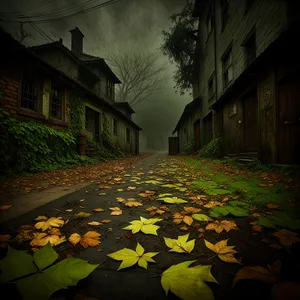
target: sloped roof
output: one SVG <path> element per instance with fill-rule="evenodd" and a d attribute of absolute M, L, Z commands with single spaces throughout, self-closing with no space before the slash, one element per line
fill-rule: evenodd
<path fill-rule="evenodd" d="M 41 59 L 29 48 L 27 48 L 21 44 L 16 40 L 9 34 L 0 26 L 0 36 L 1 40 L 6 46 L 7 51 L 10 53 L 18 53 L 13 50 L 15 49 L 18 51 L 22 51 L 26 56 L 36 60 L 38 63 L 38 65 L 46 70 L 51 74 L 55 73 L 54 74 L 69 85 L 75 88 L 79 89 L 84 92 L 88 95 L 100 101 L 104 106 L 108 107 L 114 111 L 118 116 L 138 130 L 143 130 L 139 126 L 126 116 L 118 109 L 114 105 L 102 98 L 101 98 L 91 90 L 82 85 L 79 81 L 74 78 L 69 77 L 68 75 Z"/>
<path fill-rule="evenodd" d="M 200 106 L 201 102 L 201 98 L 199 97 L 198 97 L 191 102 L 186 105 L 182 114 L 175 128 L 172 133 L 173 135 L 177 130 L 178 132 L 179 127 L 190 117 L 195 110 L 195 108 Z"/>
<path fill-rule="evenodd" d="M 129 104 L 128 102 L 117 102 L 116 101 L 115 106 L 119 108 L 124 109 L 130 114 L 136 113 L 135 112 Z"/>

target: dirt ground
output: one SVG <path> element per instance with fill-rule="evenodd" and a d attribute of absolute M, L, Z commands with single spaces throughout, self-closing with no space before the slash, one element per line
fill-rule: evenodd
<path fill-rule="evenodd" d="M 93 170 L 93 182 L 81 189 L 38 207 L 25 214 L 9 220 L 1 224 L 1 233 L 12 235 L 8 245 L 14 248 L 32 251 L 30 240 L 18 243 L 15 238 L 21 226 L 38 223 L 34 219 L 39 216 L 60 217 L 67 222 L 61 229 L 61 234 L 67 237 L 74 233 L 82 235 L 89 231 L 95 231 L 101 234 L 100 246 L 83 248 L 79 243 L 75 247 L 68 241 L 54 247 L 61 259 L 72 256 L 81 258 L 100 265 L 94 272 L 75 287 L 54 293 L 53 298 L 74 299 L 76 294 L 103 300 L 114 299 L 180 299 L 170 291 L 167 297 L 161 284 L 161 274 L 171 266 L 187 261 L 196 260 L 191 266 L 204 265 L 212 265 L 211 272 L 218 283 L 206 283 L 213 293 L 215 299 L 278 299 L 282 290 L 287 300 L 286 288 L 275 290 L 284 282 L 294 282 L 299 283 L 300 279 L 300 240 L 297 235 L 300 229 L 299 210 L 299 188 L 296 180 L 278 172 L 252 172 L 235 168 L 217 161 L 200 160 L 190 157 L 169 157 L 163 154 L 156 154 L 128 164 L 116 164 L 112 171 L 108 172 L 101 168 L 102 176 L 97 178 L 100 171 Z M 149 263 L 147 271 L 137 265 L 117 271 L 121 262 L 106 256 L 121 249 L 126 248 L 135 250 L 137 243 L 141 244 L 146 252 L 160 252 L 153 258 L 156 263 Z M 277 279 L 267 282 L 263 280 L 240 280 L 233 289 L 232 283 L 238 271 L 245 266 L 256 266 L 267 267 L 277 261 L 283 266 L 271 275 Z M 154 224 L 158 226 L 157 235 L 147 234 L 140 231 L 134 234 L 123 228 L 141 217 L 162 219 Z M 188 241 L 195 240 L 193 251 L 182 253 L 170 252 L 164 238 L 176 239 L 189 233 Z M 234 246 L 233 257 L 230 262 L 207 247 L 206 241 L 215 244 L 226 239 L 229 246 Z M 129 200 L 139 202 L 141 206 L 129 207 L 125 205 Z M 115 206 L 122 210 L 121 215 L 110 215 Z M 86 217 L 75 217 L 80 212 L 91 213 Z M 89 225 L 93 220 L 102 224 L 95 226 Z M 103 212 L 94 212 L 94 208 L 102 208 Z M 0 211 L 3 217 L 10 209 Z M 15 291 L 5 285 L 11 295 Z M 183 203 L 166 203 L 164 199 L 168 202 L 187 201 Z M 203 215 L 210 219 L 202 221 Z M 9 205 L 10 201 L 7 197 L 5 203 Z M 151 206 L 155 214 L 148 211 Z M 1 256 L 5 255 L 4 247 Z M 103 220 L 111 221 L 106 224 Z"/>

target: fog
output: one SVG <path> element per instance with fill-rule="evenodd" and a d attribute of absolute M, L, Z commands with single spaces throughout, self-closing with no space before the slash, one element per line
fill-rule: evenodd
<path fill-rule="evenodd" d="M 30 35 L 23 41 L 26 46 L 48 43 L 62 38 L 64 45 L 70 48 L 70 35 L 69 30 L 78 26 L 84 35 L 84 52 L 89 54 L 106 58 L 110 52 L 117 50 L 148 51 L 153 51 L 159 48 L 162 42 L 162 30 L 167 30 L 170 25 L 169 17 L 172 13 L 179 12 L 186 2 L 185 0 L 122 0 L 92 11 L 67 18 L 49 22 L 35 23 L 39 27 L 25 22 L 24 29 Z M 168 138 L 175 127 L 185 105 L 192 100 L 190 95 L 181 96 L 174 91 L 172 76 L 175 68 L 162 53 L 160 61 L 166 64 L 166 78 L 162 89 L 157 93 L 134 107 L 136 113 L 133 117 L 134 121 L 143 129 L 140 140 L 140 151 L 167 150 Z M 8 20 L 15 20 L 18 13 L 30 19 L 24 17 L 24 21 L 37 20 L 39 14 L 43 19 L 64 16 L 76 11 L 103 3 L 105 0 L 25 0 L 10 0 L 10 2 L 0 0 L 0 17 L 6 20 L 0 23 L 3 28 L 12 34 L 15 38 L 19 39 L 20 29 L 20 24 Z"/>

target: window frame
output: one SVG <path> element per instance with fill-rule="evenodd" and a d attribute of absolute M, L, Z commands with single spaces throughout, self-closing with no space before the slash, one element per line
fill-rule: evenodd
<path fill-rule="evenodd" d="M 106 96 L 107 96 L 112 99 L 113 97 L 113 82 L 109 79 L 107 77 L 106 82 Z"/>
<path fill-rule="evenodd" d="M 31 76 L 29 75 L 23 75 L 20 83 L 19 104 L 19 108 L 22 110 L 27 111 L 31 113 L 41 113 L 40 92 L 40 85 L 38 81 Z M 32 95 L 34 95 L 34 91 L 36 91 L 36 98 L 34 103 L 34 109 L 29 108 L 22 105 L 24 100 L 24 84 L 26 80 L 27 82 L 31 81 L 32 85 L 32 91 L 33 89 Z"/>
<path fill-rule="evenodd" d="M 129 143 L 131 143 L 131 131 L 129 127 L 126 127 L 126 130 L 125 137 L 126 135 L 125 139 L 126 137 L 126 142 Z"/>
<path fill-rule="evenodd" d="M 64 121 L 65 117 L 64 113 L 65 97 L 65 92 L 64 88 L 54 83 L 54 84 L 51 83 L 50 102 L 50 113 L 49 111 L 50 118 L 62 121 Z M 53 100 L 54 96 L 53 92 L 54 90 L 58 91 L 58 97 L 55 97 L 60 100 L 60 104 L 56 104 L 56 106 L 60 107 L 60 115 L 59 117 L 53 114 Z"/>
<path fill-rule="evenodd" d="M 222 62 L 222 73 L 223 85 L 223 89 L 224 89 L 232 82 L 234 77 L 233 75 L 233 71 L 232 54 L 232 43 L 231 43 L 221 58 Z M 225 73 L 228 78 L 229 71 L 231 68 L 232 76 L 231 80 L 229 80 L 229 77 L 227 83 L 225 80 Z M 228 65 L 225 62 L 225 61 L 230 58 L 230 61 Z"/>
<path fill-rule="evenodd" d="M 222 31 L 224 30 L 228 22 L 229 18 L 229 0 L 220 0 L 221 2 L 221 17 Z"/>

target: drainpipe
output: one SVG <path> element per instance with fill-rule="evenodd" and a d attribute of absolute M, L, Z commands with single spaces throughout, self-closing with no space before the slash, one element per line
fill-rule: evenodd
<path fill-rule="evenodd" d="M 216 0 L 212 0 L 213 21 L 214 25 L 214 65 L 215 70 L 214 74 L 215 74 L 214 78 L 215 84 L 215 95 L 217 101 L 218 93 L 218 88 L 217 77 L 218 79 L 217 72 L 217 41 L 216 43 L 217 38 L 216 13 Z M 212 123 L 213 137 L 214 139 L 216 135 L 215 132 L 215 123 L 214 119 L 215 115 L 215 111 L 213 109 L 212 114 L 213 114 Z"/>

